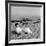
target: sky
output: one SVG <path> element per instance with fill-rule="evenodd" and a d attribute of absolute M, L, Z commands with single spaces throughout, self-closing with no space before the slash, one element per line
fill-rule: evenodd
<path fill-rule="evenodd" d="M 40 16 L 40 7 L 28 7 L 16 6 L 11 6 L 11 19 L 15 19 L 21 17 L 27 17 L 30 16 L 28 17 L 33 16 Z"/>

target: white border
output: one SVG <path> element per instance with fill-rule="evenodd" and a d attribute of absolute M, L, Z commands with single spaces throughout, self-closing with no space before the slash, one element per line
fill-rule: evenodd
<path fill-rule="evenodd" d="M 42 4 L 41 13 L 41 41 L 43 41 L 43 6 Z"/>
<path fill-rule="evenodd" d="M 39 42 L 43 41 L 43 5 L 41 9 L 40 8 L 41 12 L 40 10 L 41 15 L 40 13 L 41 17 L 41 38 L 39 39 L 29 39 L 27 40 L 28 39 L 21 40 L 23 39 L 19 40 L 14 40 L 14 39 L 9 41 L 8 43 L 18 43 L 29 42 Z M 9 6 L 8 8 L 8 17 L 9 15 Z M 9 4 L 8 3 L 8 5 L 9 5 Z"/>

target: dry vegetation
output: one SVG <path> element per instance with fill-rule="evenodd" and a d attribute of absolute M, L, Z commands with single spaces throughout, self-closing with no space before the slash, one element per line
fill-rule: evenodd
<path fill-rule="evenodd" d="M 19 22 L 11 22 L 11 39 L 37 39 L 40 38 L 40 17 L 31 17 L 31 18 L 29 18 L 30 19 L 30 21 L 25 21 L 26 22 L 22 21 L 22 23 Z M 21 28 L 29 27 L 32 32 L 32 33 L 28 33 L 23 31 L 21 33 L 18 34 L 15 32 L 16 31 L 16 26 L 15 26 L 15 23 L 18 23 L 18 24 Z M 25 24 L 23 24 L 24 22 Z M 26 24 L 26 23 L 28 23 Z M 14 31 L 14 32 L 13 32 Z"/>

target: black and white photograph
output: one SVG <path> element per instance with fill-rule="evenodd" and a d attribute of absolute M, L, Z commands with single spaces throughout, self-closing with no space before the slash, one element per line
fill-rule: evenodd
<path fill-rule="evenodd" d="M 6 15 L 9 15 L 5 17 L 8 19 L 8 30 L 6 31 L 7 33 L 6 37 L 8 34 L 8 44 L 16 44 L 21 43 L 19 44 L 23 43 L 21 44 L 26 43 L 37 43 L 35 44 L 40 43 L 45 43 L 44 38 L 45 40 L 44 35 L 45 37 L 44 33 L 45 35 L 44 24 L 44 15 L 45 17 L 44 12 L 44 3 L 38 3 L 34 2 L 36 3 L 30 2 L 26 2 L 28 3 L 23 2 L 19 1 L 21 2 L 17 1 L 19 2 L 15 1 L 16 2 L 9 2 L 7 3 L 8 7 L 7 5 L 8 9 L 7 10 L 8 14 Z"/>

